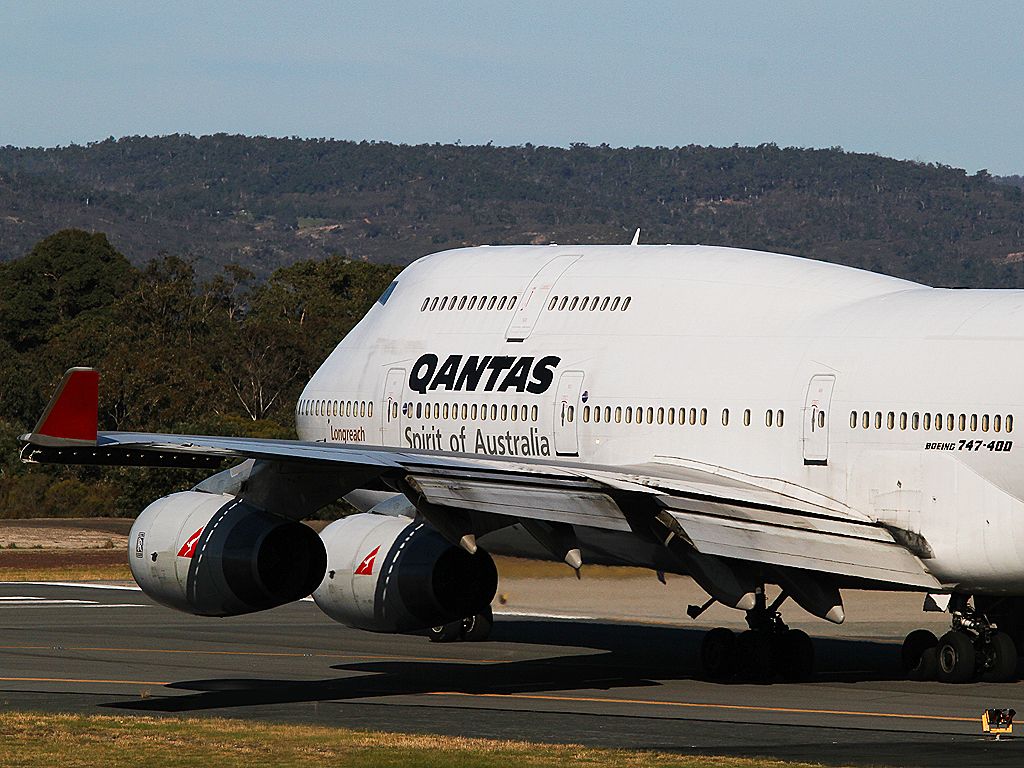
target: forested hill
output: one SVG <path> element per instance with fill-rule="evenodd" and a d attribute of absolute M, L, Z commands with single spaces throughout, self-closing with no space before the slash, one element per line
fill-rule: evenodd
<path fill-rule="evenodd" d="M 1024 205 L 1020 186 L 952 168 L 829 150 L 783 149 L 775 146 L 711 148 L 514 147 L 386 144 L 213 135 L 200 138 L 178 135 L 156 138 L 135 137 L 53 149 L 0 148 L 0 260 L 24 256 L 38 240 L 65 226 L 105 232 L 113 245 L 137 265 L 165 252 L 193 260 L 200 275 L 215 276 L 225 264 L 241 264 L 264 278 L 279 266 L 330 255 L 402 264 L 428 252 L 465 244 L 628 242 L 635 227 L 643 227 L 643 242 L 710 243 L 776 250 L 854 265 L 939 285 L 1024 286 Z"/>

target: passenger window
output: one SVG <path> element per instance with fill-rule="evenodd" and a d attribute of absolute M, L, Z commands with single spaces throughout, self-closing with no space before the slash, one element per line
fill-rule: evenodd
<path fill-rule="evenodd" d="M 474 309 L 477 300 L 476 296 L 472 296 L 469 300 L 469 305 L 468 303 L 467 311 Z"/>
<path fill-rule="evenodd" d="M 564 310 L 568 302 L 568 297 L 562 297 L 558 307 L 559 311 Z"/>
<path fill-rule="evenodd" d="M 550 311 L 554 310 L 558 300 L 558 296 L 553 296 L 550 301 L 549 303 L 548 310 Z"/>
<path fill-rule="evenodd" d="M 443 406 L 443 418 L 447 419 L 448 417 L 449 419 L 449 406 L 446 402 Z"/>
<path fill-rule="evenodd" d="M 654 411 L 653 407 L 647 407 L 647 423 L 652 424 L 654 423 Z"/>
<path fill-rule="evenodd" d="M 700 422 L 701 426 L 705 426 L 707 423 L 707 408 L 702 408 L 700 412 Z"/>
<path fill-rule="evenodd" d="M 433 416 L 435 420 L 440 419 L 440 405 L 437 403 L 433 403 Z"/>
<path fill-rule="evenodd" d="M 977 431 L 978 427 L 978 418 L 977 414 L 972 414 L 970 421 L 970 427 L 971 431 Z"/>
<path fill-rule="evenodd" d="M 696 413 L 697 413 L 695 408 L 691 408 L 689 412 L 689 425 L 696 425 Z"/>
<path fill-rule="evenodd" d="M 511 298 L 510 296 L 509 306 L 509 310 L 513 309 L 516 303 L 517 298 L 516 296 L 512 296 Z"/>
<path fill-rule="evenodd" d="M 888 412 L 887 417 L 887 426 L 889 430 L 893 429 L 895 425 L 895 416 L 894 412 Z"/>
<path fill-rule="evenodd" d="M 911 423 L 911 428 L 915 431 L 919 429 L 920 425 L 920 414 L 916 412 L 912 414 Z"/>
<path fill-rule="evenodd" d="M 487 308 L 488 310 L 492 310 L 494 307 L 497 300 L 497 297 L 492 296 L 489 300 Z"/>
<path fill-rule="evenodd" d="M 1000 415 L 993 415 L 993 431 L 997 432 L 1001 432 L 1001 422 L 1002 420 Z"/>
<path fill-rule="evenodd" d="M 906 412 L 901 412 L 900 417 L 900 429 L 906 431 L 908 424 L 908 416 Z"/>
<path fill-rule="evenodd" d="M 430 300 L 429 296 L 428 298 L 424 299 L 424 301 L 421 307 L 421 312 L 426 310 L 429 304 Z"/>
<path fill-rule="evenodd" d="M 503 310 L 505 305 L 507 302 L 507 297 L 502 296 L 498 303 L 497 308 L 498 312 L 499 311 Z"/>
<path fill-rule="evenodd" d="M 480 419 L 485 422 L 488 418 L 488 408 L 486 404 L 481 406 L 480 413 Z"/>
<path fill-rule="evenodd" d="M 433 297 L 431 301 L 430 310 L 432 311 L 436 309 L 439 301 L 438 297 Z"/>
<path fill-rule="evenodd" d="M 765 418 L 765 423 L 767 427 L 772 427 L 774 419 L 774 414 L 772 410 L 767 410 Z"/>
<path fill-rule="evenodd" d="M 852 411 L 850 418 L 850 428 L 854 430 L 857 426 L 858 420 L 858 415 L 856 411 Z"/>
<path fill-rule="evenodd" d="M 466 306 L 467 302 L 467 297 L 463 295 L 460 299 L 458 307 L 459 310 L 463 310 Z"/>
<path fill-rule="evenodd" d="M 490 415 L 492 421 L 497 420 L 498 409 L 496 404 L 492 404 L 490 407 Z"/>
<path fill-rule="evenodd" d="M 989 416 L 990 415 L 986 414 L 982 416 L 982 432 L 988 432 L 989 428 Z"/>
<path fill-rule="evenodd" d="M 1005 420 L 1005 430 L 1008 434 L 1013 431 L 1013 415 L 1006 415 Z"/>
<path fill-rule="evenodd" d="M 512 405 L 510 412 L 510 417 L 512 421 L 516 421 L 518 416 L 518 409 L 516 405 Z"/>
<path fill-rule="evenodd" d="M 475 402 L 471 407 L 471 420 L 478 420 L 478 406 Z"/>
<path fill-rule="evenodd" d="M 728 426 L 729 420 L 729 409 L 727 408 L 722 410 L 722 426 Z"/>
<path fill-rule="evenodd" d="M 599 297 L 596 296 L 592 298 L 590 305 L 590 310 L 593 311 L 598 309 Z"/>
<path fill-rule="evenodd" d="M 934 419 L 933 421 L 935 430 L 943 430 L 943 417 L 941 413 L 934 414 Z"/>
<path fill-rule="evenodd" d="M 594 406 L 594 423 L 601 423 L 601 415 L 602 411 L 600 406 Z"/>
<path fill-rule="evenodd" d="M 954 414 L 947 414 L 946 421 L 946 427 L 948 431 L 954 431 Z"/>
<path fill-rule="evenodd" d="M 447 295 L 446 297 L 442 297 L 441 302 L 439 307 L 439 311 L 443 311 L 446 307 L 448 299 Z"/>
<path fill-rule="evenodd" d="M 604 298 L 601 305 L 601 310 L 604 311 L 608 306 L 610 300 L 609 297 L 604 297 Z"/>
<path fill-rule="evenodd" d="M 675 408 L 667 408 L 667 420 L 669 425 L 673 425 L 675 422 Z"/>
<path fill-rule="evenodd" d="M 749 427 L 751 422 L 751 409 L 744 409 L 743 422 L 744 426 Z"/>
<path fill-rule="evenodd" d="M 365 418 L 366 416 L 366 403 L 367 402 L 363 401 L 360 404 L 360 417 Z"/>
<path fill-rule="evenodd" d="M 422 406 L 421 402 L 416 404 L 415 412 L 415 416 L 417 419 L 422 418 Z"/>
<path fill-rule="evenodd" d="M 658 424 L 664 424 L 665 418 L 665 409 L 659 406 L 657 414 Z"/>
<path fill-rule="evenodd" d="M 615 311 L 617 309 L 620 302 L 620 297 L 614 297 L 610 309 L 611 311 Z"/>
<path fill-rule="evenodd" d="M 622 420 L 622 407 L 618 405 L 615 409 L 615 422 L 619 424 Z"/>
<path fill-rule="evenodd" d="M 569 405 L 567 409 L 567 422 L 572 423 L 574 419 L 574 405 Z"/>
<path fill-rule="evenodd" d="M 931 414 L 926 412 L 923 417 L 923 427 L 926 431 L 931 429 Z"/>
<path fill-rule="evenodd" d="M 621 309 L 623 311 L 625 311 L 628 307 L 631 301 L 631 297 L 627 296 L 623 302 Z"/>
<path fill-rule="evenodd" d="M 611 422 L 611 406 L 605 406 L 604 413 L 604 418 L 605 422 Z"/>
<path fill-rule="evenodd" d="M 508 419 L 508 409 L 506 404 L 501 405 L 501 420 L 504 421 Z M 569 410 L 570 414 L 572 409 L 570 405 Z"/>
<path fill-rule="evenodd" d="M 625 423 L 632 423 L 632 406 L 627 406 L 625 410 Z"/>
<path fill-rule="evenodd" d="M 581 301 L 580 306 L 580 311 L 585 311 L 587 307 L 589 301 L 589 297 L 585 296 L 584 296 Z"/>
<path fill-rule="evenodd" d="M 966 414 L 960 414 L 958 418 L 958 427 L 961 432 L 966 430 Z"/>
<path fill-rule="evenodd" d="M 576 307 L 579 301 L 579 297 L 573 297 L 568 307 L 569 311 L 575 310 Z"/>
<path fill-rule="evenodd" d="M 875 412 L 875 429 L 881 429 L 882 425 L 882 416 L 881 412 Z"/>
<path fill-rule="evenodd" d="M 533 404 L 531 411 L 532 421 L 536 422 L 538 419 L 538 406 Z"/>

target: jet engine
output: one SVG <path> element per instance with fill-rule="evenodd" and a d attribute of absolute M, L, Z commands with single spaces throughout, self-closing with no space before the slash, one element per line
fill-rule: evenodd
<path fill-rule="evenodd" d="M 129 561 L 133 577 L 145 593 L 160 603 L 195 615 L 230 616 L 268 609 L 308 596 L 323 579 L 327 558 L 322 541 L 315 531 L 302 523 L 259 509 L 232 495 L 187 491 L 166 496 L 150 504 L 136 519 L 129 537 Z"/>
<path fill-rule="evenodd" d="M 313 595 L 316 604 L 331 618 L 348 626 L 371 631 L 397 633 L 437 626 L 486 611 L 497 590 L 497 571 L 491 556 L 480 548 L 474 555 L 452 544 L 426 522 L 363 512 L 334 522 L 321 532 L 328 554 L 327 574 Z"/>

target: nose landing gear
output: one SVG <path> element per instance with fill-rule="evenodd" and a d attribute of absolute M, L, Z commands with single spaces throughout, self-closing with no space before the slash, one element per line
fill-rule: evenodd
<path fill-rule="evenodd" d="M 755 606 L 746 612 L 746 619 L 749 629 L 738 634 L 726 628 L 719 627 L 709 631 L 702 642 L 701 659 L 704 672 L 713 679 L 725 680 L 736 676 L 745 679 L 763 681 L 771 680 L 776 674 L 789 681 L 804 680 L 812 675 L 814 662 L 814 652 L 811 640 L 803 631 L 789 628 L 783 621 L 778 609 L 788 597 L 784 591 L 769 605 L 763 586 L 755 591 Z"/>
<path fill-rule="evenodd" d="M 1017 666 L 1017 648 L 1012 638 L 1002 631 L 983 614 L 974 610 L 969 604 L 967 595 L 953 595 L 948 608 L 952 614 L 951 629 L 940 638 L 926 630 L 916 630 L 907 635 L 902 648 L 902 661 L 909 678 L 916 680 L 936 680 L 949 683 L 961 683 L 979 679 L 989 682 L 1004 682 L 1014 679 Z"/>

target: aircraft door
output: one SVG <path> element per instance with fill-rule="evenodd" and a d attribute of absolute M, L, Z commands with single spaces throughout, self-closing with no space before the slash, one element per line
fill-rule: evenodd
<path fill-rule="evenodd" d="M 382 415 L 382 445 L 397 446 L 401 445 L 401 427 L 406 375 L 406 370 L 398 368 L 392 368 L 387 373 L 381 411 Z"/>
<path fill-rule="evenodd" d="M 555 283 L 562 274 L 581 257 L 577 255 L 559 255 L 546 263 L 535 275 L 526 289 L 506 332 L 506 341 L 523 341 L 530 335 Z"/>
<path fill-rule="evenodd" d="M 807 390 L 803 412 L 803 456 L 805 465 L 828 465 L 829 439 L 830 404 L 836 376 L 829 374 L 820 374 L 812 377 Z"/>
<path fill-rule="evenodd" d="M 578 447 L 577 424 L 579 419 L 580 403 L 584 373 L 580 371 L 567 371 L 560 376 L 556 396 L 554 414 L 554 443 L 556 456 L 579 456 Z"/>

